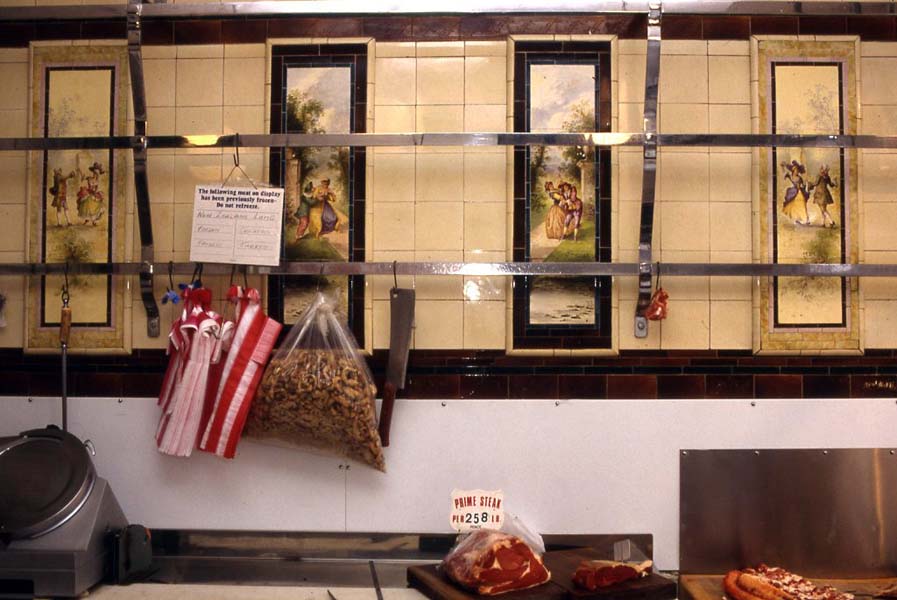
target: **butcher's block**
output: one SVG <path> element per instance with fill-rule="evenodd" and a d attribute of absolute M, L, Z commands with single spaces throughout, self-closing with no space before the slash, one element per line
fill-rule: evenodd
<path fill-rule="evenodd" d="M 637 600 L 671 600 L 677 597 L 677 586 L 674 580 L 652 573 L 646 577 L 613 585 L 593 592 L 577 589 L 571 578 L 577 566 L 584 560 L 607 558 L 591 548 L 578 548 L 569 550 L 547 552 L 542 558 L 551 573 L 551 580 L 546 584 L 530 589 L 502 594 L 498 597 L 507 600 L 584 600 L 595 599 L 610 600 L 614 599 Z M 407 576 L 409 585 L 433 600 L 466 600 L 483 597 L 457 586 L 433 565 L 410 566 Z"/>
<path fill-rule="evenodd" d="M 723 589 L 723 575 L 680 575 L 680 600 L 719 600 L 725 596 Z M 830 579 L 811 577 L 814 584 L 821 585 L 829 585 L 843 592 L 848 592 L 856 595 L 861 599 L 871 597 L 885 587 L 897 583 L 897 578 L 873 579 Z"/>

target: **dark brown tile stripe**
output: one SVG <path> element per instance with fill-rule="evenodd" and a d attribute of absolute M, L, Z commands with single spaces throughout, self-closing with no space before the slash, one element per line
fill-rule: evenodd
<path fill-rule="evenodd" d="M 503 39 L 509 35 L 534 34 L 615 34 L 624 39 L 645 39 L 647 24 L 645 15 L 564 15 L 541 14 L 533 15 L 400 16 L 392 17 L 305 17 L 168 20 L 148 19 L 144 21 L 143 42 L 150 45 L 236 43 L 260 43 L 271 37 L 353 37 L 367 35 L 382 41 L 410 41 L 476 39 Z M 688 40 L 746 39 L 751 35 L 834 35 L 855 34 L 868 41 L 897 41 L 897 17 L 867 16 L 726 16 L 666 15 L 663 22 L 663 38 L 670 40 Z M 25 47 L 31 40 L 125 38 L 124 22 L 100 20 L 96 21 L 23 22 L 0 22 L 0 47 Z"/>

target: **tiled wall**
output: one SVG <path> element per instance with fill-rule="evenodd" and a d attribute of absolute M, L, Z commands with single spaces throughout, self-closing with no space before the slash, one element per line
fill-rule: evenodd
<path fill-rule="evenodd" d="M 507 155 L 504 147 L 409 147 L 373 149 L 371 233 L 371 260 L 500 262 L 506 260 L 508 228 Z M 505 41 L 457 42 L 377 43 L 374 73 L 374 132 L 448 132 L 505 131 L 507 126 L 507 45 Z M 420 349 L 453 348 L 503 348 L 505 343 L 504 313 L 507 281 L 501 278 L 423 276 L 399 282 L 415 286 L 417 296 L 414 347 Z M 373 300 L 373 345 L 375 349 L 389 346 L 388 292 L 393 280 L 388 277 L 370 278 Z"/>
<path fill-rule="evenodd" d="M 504 261 L 509 255 L 509 166 L 507 149 L 499 147 L 374 148 L 368 160 L 368 256 L 374 261 Z M 369 132 L 510 130 L 508 117 L 510 44 L 504 39 L 458 41 L 378 41 L 371 45 Z M 674 262 L 746 262 L 752 260 L 751 151 L 746 149 L 666 148 L 660 152 L 655 230 L 656 259 Z M 266 131 L 266 47 L 264 43 L 145 46 L 144 52 L 150 134 L 259 133 Z M 662 46 L 659 128 L 664 133 L 747 133 L 751 131 L 750 47 L 747 39 L 731 40 L 666 40 Z M 635 278 L 616 279 L 619 307 L 615 322 L 620 350 L 751 350 L 752 278 L 669 277 L 661 280 L 671 297 L 670 318 L 651 325 L 649 337 L 639 340 L 631 334 L 636 291 Z M 414 342 L 416 349 L 505 349 L 508 280 L 501 278 L 430 277 L 400 280 L 417 288 L 417 325 Z M 194 185 L 223 180 L 233 163 L 230 150 L 152 150 L 148 161 L 157 260 L 187 260 Z M 890 176 L 897 170 L 897 157 L 891 150 L 860 151 L 861 248 L 865 262 L 897 261 L 893 232 L 897 195 Z M 862 133 L 896 134 L 897 43 L 863 42 L 861 64 Z M 614 261 L 636 261 L 642 167 L 641 150 L 627 147 L 614 152 Z M 645 41 L 620 38 L 614 48 L 615 119 L 621 132 L 642 129 Z M 0 49 L 0 136 L 26 135 L 29 51 L 23 48 Z M 896 348 L 894 280 L 868 278 L 862 281 L 866 319 L 866 348 Z M 24 153 L 0 154 L 0 215 L 5 223 L 25 223 L 26 179 Z M 382 349 L 388 345 L 388 293 L 392 277 L 369 277 L 366 307 L 369 346 Z M 21 348 L 23 299 L 20 280 L 6 277 L 0 287 L 9 299 L 7 328 L 0 330 L 0 346 Z M 24 261 L 25 227 L 13 227 L 0 240 L 0 261 Z M 266 179 L 266 153 L 260 149 L 242 149 L 241 164 L 253 179 Z M 139 302 L 134 302 L 134 348 L 163 348 L 164 338 L 148 339 Z M 219 299 L 227 284 L 226 278 L 210 279 Z M 165 291 L 165 276 L 156 278 L 157 297 Z M 162 316 L 172 318 L 174 311 L 165 307 Z"/>

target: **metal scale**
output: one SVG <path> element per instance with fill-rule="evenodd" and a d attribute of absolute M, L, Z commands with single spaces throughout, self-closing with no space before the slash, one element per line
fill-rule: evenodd
<path fill-rule="evenodd" d="M 71 324 L 71 310 L 68 305 L 67 275 L 62 296 L 63 304 L 60 329 L 62 368 L 62 430 L 55 426 L 23 432 L 19 436 L 0 438 L 0 598 L 62 597 L 77 596 L 106 577 L 121 582 L 133 573 L 148 569 L 151 558 L 149 534 L 142 526 L 130 526 L 107 481 L 97 475 L 91 456 L 94 452 L 90 441 L 83 442 L 67 431 L 67 349 Z"/>

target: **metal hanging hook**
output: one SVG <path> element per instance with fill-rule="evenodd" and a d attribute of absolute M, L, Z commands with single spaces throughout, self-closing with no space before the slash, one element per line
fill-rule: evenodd
<path fill-rule="evenodd" d="M 69 291 L 69 282 L 68 278 L 69 270 L 69 263 L 70 262 L 66 261 L 64 269 L 64 282 L 62 287 L 61 296 L 62 304 L 63 308 L 68 307 L 70 298 Z"/>
<path fill-rule="evenodd" d="M 319 276 L 318 276 L 316 284 L 316 293 L 320 293 L 321 287 L 321 282 L 324 276 L 325 264 L 322 262 L 320 266 Z"/>
<path fill-rule="evenodd" d="M 169 261 L 168 266 L 168 272 L 169 290 L 172 291 L 176 288 L 173 281 L 173 275 L 174 265 L 173 261 Z"/>
<path fill-rule="evenodd" d="M 248 280 L 248 274 L 247 276 L 248 267 L 245 265 L 243 265 L 242 272 L 243 275 L 244 289 L 249 289 Z"/>
<path fill-rule="evenodd" d="M 397 261 L 394 260 L 393 263 L 394 288 L 394 289 L 398 289 L 397 274 Z"/>
<path fill-rule="evenodd" d="M 235 133 L 234 142 L 234 157 L 233 155 L 234 166 L 238 168 L 240 167 L 240 157 L 239 153 L 240 139 L 240 133 Z"/>

